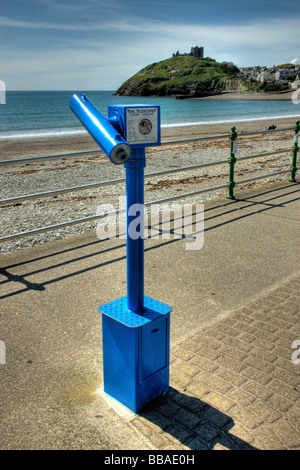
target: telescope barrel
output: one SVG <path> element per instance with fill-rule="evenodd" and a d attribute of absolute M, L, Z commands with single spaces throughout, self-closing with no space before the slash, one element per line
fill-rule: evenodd
<path fill-rule="evenodd" d="M 70 101 L 70 108 L 82 124 L 113 163 L 118 164 L 123 164 L 128 160 L 131 154 L 131 149 L 123 137 L 115 128 L 108 119 L 103 116 L 100 112 L 87 97 L 85 94 L 74 94 Z"/>

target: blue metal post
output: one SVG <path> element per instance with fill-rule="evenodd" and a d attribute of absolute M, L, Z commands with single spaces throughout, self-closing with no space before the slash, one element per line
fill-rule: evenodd
<path fill-rule="evenodd" d="M 102 312 L 104 392 L 116 399 L 133 411 L 137 411 L 151 400 L 168 390 L 169 386 L 170 313 L 171 308 L 167 305 L 144 295 L 144 170 L 146 165 L 145 148 L 133 148 L 130 158 L 124 165 L 126 169 L 127 225 L 127 296 L 115 300 L 98 308 Z"/>
<path fill-rule="evenodd" d="M 126 173 L 127 218 L 127 295 L 128 309 L 136 313 L 142 313 L 144 305 L 144 248 L 143 227 L 144 215 L 143 211 L 144 205 L 144 169 L 146 165 L 145 148 L 137 148 L 132 150 L 132 154 L 129 160 L 125 163 Z M 130 224 L 136 219 L 138 207 L 143 212 L 139 214 L 140 226 L 133 231 L 137 236 L 133 238 L 130 232 Z M 133 212 L 129 215 L 130 210 Z"/>

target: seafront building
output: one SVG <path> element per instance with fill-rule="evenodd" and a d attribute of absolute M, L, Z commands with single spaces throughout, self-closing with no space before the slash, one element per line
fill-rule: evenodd
<path fill-rule="evenodd" d="M 277 83 L 281 85 L 287 83 L 292 90 L 296 87 L 296 82 L 299 81 L 300 75 L 300 65 L 286 64 L 282 66 L 274 66 L 270 68 L 260 66 L 248 67 L 240 67 L 240 76 L 249 81 L 257 81 L 263 83 L 267 82 L 272 83 Z"/>

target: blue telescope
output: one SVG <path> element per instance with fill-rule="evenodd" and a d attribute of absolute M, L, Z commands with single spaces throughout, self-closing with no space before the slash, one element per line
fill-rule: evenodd
<path fill-rule="evenodd" d="M 119 131 L 121 128 L 121 123 L 116 115 L 110 119 L 105 118 L 87 97 L 85 94 L 77 94 L 72 97 L 70 101 L 70 107 L 79 120 L 98 144 L 109 158 L 114 164 L 124 164 L 129 158 L 131 154 L 131 149 Z"/>
<path fill-rule="evenodd" d="M 114 164 L 123 164 L 126 171 L 127 259 L 127 295 L 99 307 L 102 318 L 104 392 L 132 410 L 137 411 L 148 402 L 168 390 L 169 382 L 170 306 L 144 295 L 144 238 L 142 229 L 144 225 L 144 169 L 146 165 L 145 147 L 160 145 L 160 107 L 152 105 L 108 105 L 108 118 L 104 117 L 83 93 L 71 97 L 70 106 L 77 117 Z M 137 213 L 139 212 L 140 235 L 132 236 L 131 225 L 135 226 Z"/>

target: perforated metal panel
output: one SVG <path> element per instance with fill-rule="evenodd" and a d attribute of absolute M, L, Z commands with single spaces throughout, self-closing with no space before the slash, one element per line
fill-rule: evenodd
<path fill-rule="evenodd" d="M 99 311 L 106 315 L 127 326 L 133 328 L 142 326 L 158 318 L 162 315 L 164 315 L 171 312 L 171 307 L 159 301 L 146 296 L 144 296 L 144 307 L 142 312 L 135 313 L 128 309 L 127 296 L 125 296 L 109 303 L 99 307 Z"/>

